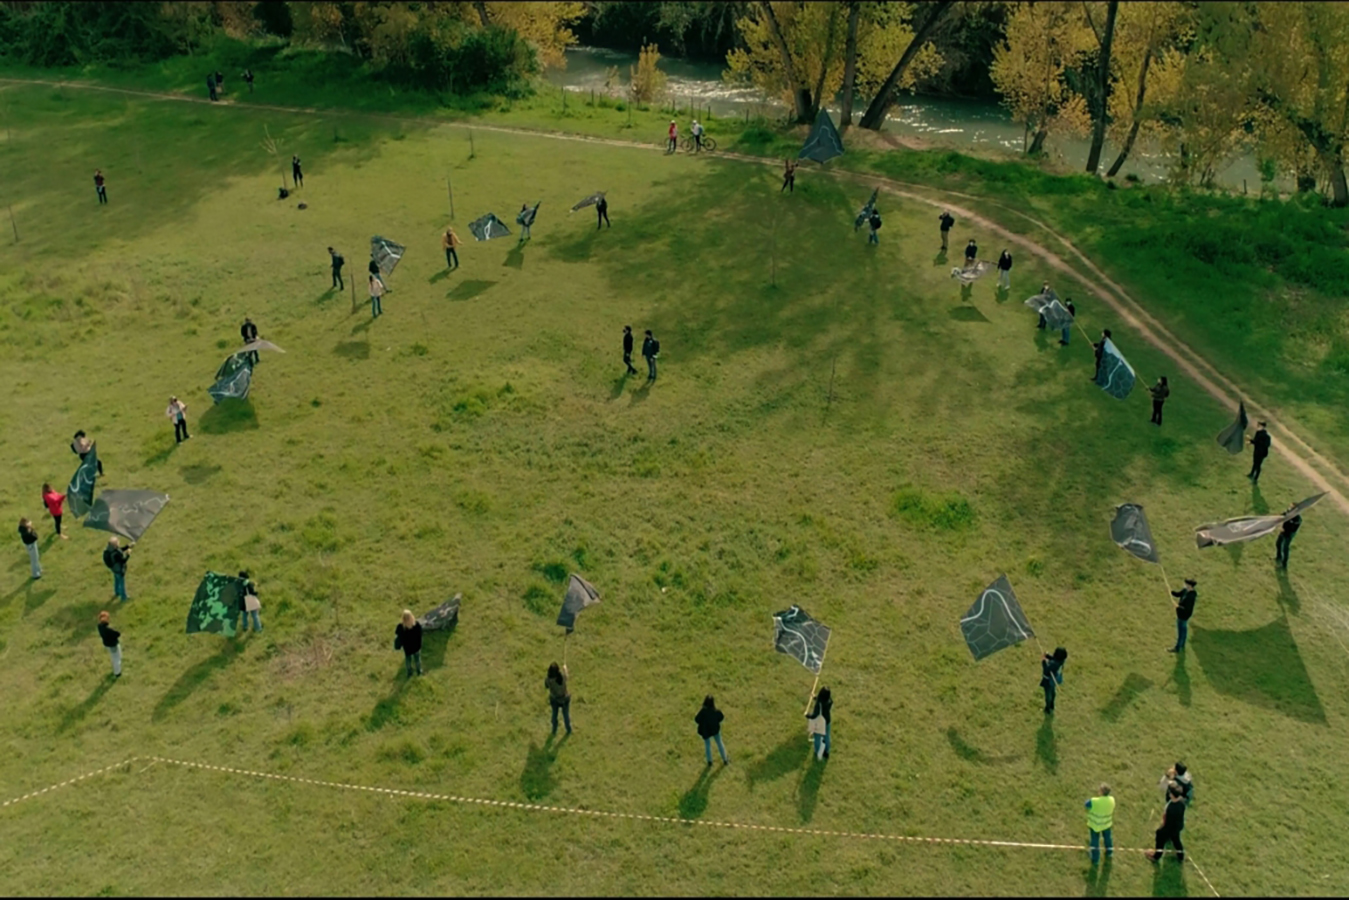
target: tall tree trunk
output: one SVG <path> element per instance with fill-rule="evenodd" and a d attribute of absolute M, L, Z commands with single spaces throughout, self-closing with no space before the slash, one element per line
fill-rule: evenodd
<path fill-rule="evenodd" d="M 879 131 L 884 123 L 887 112 L 893 102 L 893 94 L 906 69 L 938 22 L 954 4 L 954 0 L 942 0 L 938 2 L 923 5 L 930 7 L 928 18 L 918 30 L 865 112 L 858 125 L 864 128 Z"/>
<path fill-rule="evenodd" d="M 845 126 L 852 125 L 852 111 L 856 73 L 857 33 L 860 14 L 860 3 L 855 0 L 849 3 L 849 15 L 845 48 L 845 61 L 841 115 L 840 124 Z"/>
<path fill-rule="evenodd" d="M 1107 172 L 1107 177 L 1114 177 L 1118 172 L 1128 157 L 1139 131 L 1141 123 L 1141 112 L 1145 97 L 1146 79 L 1150 64 L 1151 54 L 1150 45 L 1145 51 L 1141 67 L 1134 109 L 1133 122 L 1122 150 L 1115 161 Z"/>
<path fill-rule="evenodd" d="M 1337 208 L 1349 207 L 1349 185 L 1346 181 L 1345 166 L 1341 163 L 1333 167 L 1330 174 L 1333 194 L 1332 205 Z"/>
<path fill-rule="evenodd" d="M 821 66 L 819 75 L 814 88 L 810 105 L 810 119 L 812 123 L 818 115 L 819 110 L 824 107 L 823 98 L 823 89 L 832 60 L 833 50 L 837 27 L 838 5 L 833 5 L 830 12 L 825 51 Z"/>
<path fill-rule="evenodd" d="M 484 28 L 489 27 L 490 21 L 484 0 L 475 0 L 473 5 L 479 16 L 481 26 Z"/>
<path fill-rule="evenodd" d="M 799 79 L 795 65 L 775 13 L 769 0 L 761 0 L 760 6 L 765 12 L 771 34 L 781 54 L 784 72 L 791 87 L 798 121 L 808 123 L 811 119 L 810 111 L 811 101 L 809 90 Z"/>
<path fill-rule="evenodd" d="M 1098 34 L 1100 45 L 1100 55 L 1096 91 L 1099 105 L 1097 110 L 1091 145 L 1086 165 L 1086 172 L 1094 174 L 1098 171 L 1104 140 L 1108 116 L 1108 103 L 1110 91 L 1110 65 L 1113 34 L 1120 0 L 1110 0 L 1107 6 L 1106 21 L 1102 32 Z"/>
<path fill-rule="evenodd" d="M 1027 152 L 1027 156 L 1036 156 L 1043 152 L 1043 148 L 1048 132 L 1047 128 L 1042 126 L 1036 133 Z"/>

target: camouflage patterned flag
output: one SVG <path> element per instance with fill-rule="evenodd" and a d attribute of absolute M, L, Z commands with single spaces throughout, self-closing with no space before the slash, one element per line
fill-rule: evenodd
<path fill-rule="evenodd" d="M 244 583 L 242 579 L 208 571 L 198 588 L 187 617 L 186 633 L 210 632 L 223 634 L 228 637 L 235 637 Z"/>

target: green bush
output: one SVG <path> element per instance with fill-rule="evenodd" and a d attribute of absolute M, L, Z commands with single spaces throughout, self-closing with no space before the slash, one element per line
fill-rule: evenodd
<path fill-rule="evenodd" d="M 75 2 L 60 0 L 22 6 L 6 4 L 0 7 L 0 55 L 28 65 L 47 67 L 82 65 L 95 62 L 154 62 L 192 48 L 190 18 L 169 18 L 159 3 Z"/>

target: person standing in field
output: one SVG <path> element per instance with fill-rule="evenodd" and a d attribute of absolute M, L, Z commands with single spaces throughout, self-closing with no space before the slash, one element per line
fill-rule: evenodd
<path fill-rule="evenodd" d="M 948 249 L 949 233 L 956 221 L 949 211 L 944 210 L 940 216 L 939 220 L 941 239 L 941 250 L 944 254 Z"/>
<path fill-rule="evenodd" d="M 827 686 L 821 688 L 815 699 L 812 709 L 806 714 L 808 721 L 808 729 L 812 736 L 814 750 L 817 760 L 828 759 L 831 746 L 832 693 Z"/>
<path fill-rule="evenodd" d="M 694 118 L 691 125 L 691 133 L 694 140 L 694 146 L 695 152 L 701 152 L 702 146 L 703 126 Z"/>
<path fill-rule="evenodd" d="M 215 75 L 212 73 L 208 73 L 206 77 L 206 82 L 208 89 L 209 97 L 210 101 L 215 102 L 218 100 L 218 96 Z"/>
<path fill-rule="evenodd" d="M 224 79 L 223 71 L 217 70 L 214 74 L 215 83 L 218 91 L 223 94 Z"/>
<path fill-rule="evenodd" d="M 457 253 L 457 247 L 461 244 L 460 240 L 451 227 L 448 227 L 445 232 L 442 239 L 442 246 L 445 253 L 447 265 L 447 271 L 457 268 L 459 264 Z"/>
<path fill-rule="evenodd" d="M 119 678 L 121 674 L 121 668 L 122 656 L 120 644 L 120 632 L 112 628 L 110 624 L 110 613 L 102 610 L 98 615 L 98 632 L 103 646 L 108 650 L 111 661 L 113 678 Z"/>
<path fill-rule="evenodd" d="M 704 740 L 706 764 L 709 768 L 713 763 L 711 748 L 714 741 L 724 765 L 730 764 L 721 734 L 721 724 L 724 719 L 724 714 L 716 708 L 713 696 L 707 694 L 695 718 L 699 736 Z"/>
<path fill-rule="evenodd" d="M 418 677 L 423 674 L 421 663 L 421 653 L 423 632 L 422 627 L 410 610 L 405 609 L 402 613 L 401 620 L 395 631 L 395 649 L 402 649 L 405 655 L 405 663 L 406 677 L 411 678 L 413 673 L 414 663 Z"/>
<path fill-rule="evenodd" d="M 103 561 L 106 567 L 112 572 L 114 581 L 114 596 L 124 602 L 129 600 L 126 592 L 125 581 L 126 568 L 134 543 L 122 549 L 118 538 L 115 536 L 110 538 L 103 553 Z"/>
<path fill-rule="evenodd" d="M 176 443 L 181 443 L 185 440 L 190 438 L 185 417 L 186 405 L 175 396 L 171 396 L 169 403 L 166 409 L 166 416 L 173 422 L 175 434 Z"/>
<path fill-rule="evenodd" d="M 660 347 L 659 341 L 653 337 L 651 329 L 645 331 L 642 354 L 648 365 L 648 384 L 653 383 L 657 377 L 657 366 L 656 361 Z"/>
<path fill-rule="evenodd" d="M 241 592 L 241 631 L 247 632 L 250 616 L 252 621 L 255 632 L 261 632 L 262 628 L 260 620 L 260 601 L 257 595 L 256 585 L 252 582 L 248 570 L 238 572 L 238 578 L 242 581 Z"/>
<path fill-rule="evenodd" d="M 1162 821 L 1155 833 L 1155 850 L 1146 856 L 1154 863 L 1159 862 L 1167 843 L 1171 843 L 1174 847 L 1178 863 L 1184 863 L 1184 850 L 1180 834 L 1183 830 L 1186 805 L 1182 795 L 1182 788 L 1173 782 L 1168 786 L 1167 801 Z"/>
<path fill-rule="evenodd" d="M 372 314 L 372 319 L 382 315 L 382 306 L 381 299 L 384 292 L 385 288 L 381 280 L 371 273 L 368 280 Z"/>
<path fill-rule="evenodd" d="M 372 254 L 368 264 L 368 274 L 372 277 L 380 281 L 381 285 L 387 287 L 384 283 L 381 270 L 377 261 Z"/>
<path fill-rule="evenodd" d="M 597 216 L 597 231 L 602 225 L 605 227 L 612 227 L 608 215 L 608 205 L 606 197 L 601 195 L 596 204 Z"/>
<path fill-rule="evenodd" d="M 1061 332 L 1061 338 L 1059 342 L 1060 346 L 1069 346 L 1072 328 L 1072 323 L 1070 322 L 1062 327 Z M 1076 309 L 1070 297 L 1064 300 L 1064 306 L 1069 315 L 1075 319 Z"/>
<path fill-rule="evenodd" d="M 1276 539 L 1276 565 L 1284 569 L 1287 567 L 1291 542 L 1303 522 L 1300 515 L 1295 515 L 1284 522 L 1279 535 Z M 1285 515 L 1297 506 L 1293 504 L 1285 511 Z M 59 515 L 57 530 L 59 534 Z"/>
<path fill-rule="evenodd" d="M 303 183 L 303 176 L 300 158 L 296 155 L 292 155 L 292 178 L 293 182 L 296 187 L 302 187 Z"/>
<path fill-rule="evenodd" d="M 40 564 L 40 555 L 38 545 L 38 534 L 29 519 L 21 517 L 18 527 L 18 532 L 30 560 L 30 574 L 32 581 L 42 578 L 42 570 Z"/>
<path fill-rule="evenodd" d="M 1100 858 L 1100 845 L 1103 841 L 1107 859 L 1113 856 L 1113 842 L 1112 838 L 1113 818 L 1116 802 L 1109 785 L 1102 783 L 1099 788 L 1099 795 L 1088 799 L 1085 804 L 1089 829 L 1090 855 L 1092 865 L 1098 865 Z"/>
<path fill-rule="evenodd" d="M 248 87 L 248 91 L 251 95 L 254 90 L 254 75 L 251 70 L 246 68 L 242 74 L 242 78 Z"/>
<path fill-rule="evenodd" d="M 1055 706 L 1057 687 L 1062 684 L 1063 677 L 1062 670 L 1068 654 L 1065 648 L 1058 647 L 1052 655 L 1046 654 L 1042 655 L 1042 677 L 1039 684 L 1044 689 L 1045 701 L 1045 714 L 1053 714 Z"/>
<path fill-rule="evenodd" d="M 965 251 L 965 269 L 973 266 L 976 260 L 978 249 L 975 241 L 972 237 L 967 244 Z"/>
<path fill-rule="evenodd" d="M 79 430 L 74 434 L 71 445 L 71 449 L 79 458 L 83 462 L 92 448 L 92 443 L 83 430 Z M 98 475 L 103 476 L 104 470 L 102 459 L 98 458 L 96 467 Z"/>
<path fill-rule="evenodd" d="M 878 233 L 882 225 L 882 221 L 878 211 L 873 209 L 868 218 L 869 234 L 868 240 L 870 244 L 879 244 Z"/>
<path fill-rule="evenodd" d="M 999 285 L 1003 288 L 1010 289 L 1010 274 L 1013 264 L 1012 254 L 1005 248 L 1001 253 L 997 265 L 999 272 Z"/>
<path fill-rule="evenodd" d="M 676 121 L 672 119 L 669 124 L 667 134 L 667 153 L 674 153 L 677 148 L 677 142 L 678 130 Z"/>
<path fill-rule="evenodd" d="M 1091 380 L 1094 382 L 1099 379 L 1106 341 L 1111 337 L 1111 331 L 1108 329 L 1103 329 L 1101 336 L 1101 341 L 1093 343 L 1094 354 L 1095 358 L 1095 371 Z"/>
<path fill-rule="evenodd" d="M 784 159 L 784 166 L 783 183 L 779 193 L 786 191 L 790 193 L 794 193 L 794 188 L 795 172 L 798 164 L 789 159 Z"/>
<path fill-rule="evenodd" d="M 240 333 L 244 344 L 246 345 L 258 340 L 259 336 L 258 330 L 256 326 L 247 315 L 240 329 Z M 257 351 L 250 351 L 249 356 L 251 363 L 255 365 L 259 362 L 259 355 Z"/>
<path fill-rule="evenodd" d="M 336 288 L 341 290 L 345 289 L 344 281 L 342 275 L 342 269 L 345 262 L 344 257 L 338 253 L 331 246 L 327 248 L 330 255 L 332 280 L 331 288 Z"/>
<path fill-rule="evenodd" d="M 61 527 L 65 495 L 55 491 L 49 483 L 43 483 L 42 488 L 42 500 L 49 513 L 54 518 L 56 535 L 65 541 L 69 538 L 62 533 Z"/>
<path fill-rule="evenodd" d="M 634 343 L 634 339 L 630 325 L 625 325 L 623 331 L 623 361 L 626 367 L 626 375 L 633 375 L 637 374 L 637 370 L 632 366 L 632 354 Z"/>
<path fill-rule="evenodd" d="M 1159 785 L 1165 798 L 1169 789 L 1173 784 L 1180 789 L 1182 799 L 1188 807 L 1192 799 L 1194 787 L 1192 777 L 1189 773 L 1185 764 L 1178 761 L 1163 775 Z"/>
<path fill-rule="evenodd" d="M 1047 328 L 1047 320 L 1042 310 L 1038 317 L 1037 328 L 1042 330 Z M 1046 295 L 1050 290 L 1050 284 L 1047 282 L 1043 282 L 1039 292 L 1040 295 Z"/>
<path fill-rule="evenodd" d="M 1178 653 L 1184 649 L 1188 632 L 1188 622 L 1192 615 L 1197 598 L 1196 580 L 1187 577 L 1184 581 L 1185 586 L 1179 591 L 1174 591 L 1170 593 L 1176 599 L 1173 603 L 1176 611 L 1177 637 L 1176 644 L 1167 652 Z"/>
<path fill-rule="evenodd" d="M 1267 423 L 1260 420 L 1256 431 L 1248 441 L 1253 447 L 1252 467 L 1248 477 L 1254 483 L 1258 483 L 1263 463 L 1270 451 L 1271 438 L 1267 430 Z"/>
<path fill-rule="evenodd" d="M 561 711 L 567 735 L 572 734 L 572 728 L 569 711 L 571 696 L 567 686 L 568 672 L 566 665 L 560 667 L 554 662 L 549 666 L 545 680 L 545 687 L 548 691 L 551 711 L 552 734 L 556 736 L 558 724 L 558 716 Z"/>
<path fill-rule="evenodd" d="M 1162 426 L 1163 406 L 1170 393 L 1166 376 L 1160 376 L 1156 384 L 1149 388 L 1152 401 L 1152 410 L 1151 423 Z"/>
<path fill-rule="evenodd" d="M 96 196 L 100 205 L 104 205 L 108 203 L 106 191 L 105 178 L 101 172 L 101 169 L 96 169 L 93 176 L 96 189 Z"/>

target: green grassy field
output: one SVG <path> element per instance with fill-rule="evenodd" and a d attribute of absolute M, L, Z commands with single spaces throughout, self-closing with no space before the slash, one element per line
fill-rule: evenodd
<path fill-rule="evenodd" d="M 1081 803 L 1102 779 L 1116 786 L 1118 845 L 1145 847 L 1160 805 L 1156 779 L 1178 757 L 1192 765 L 1199 791 L 1186 846 L 1220 893 L 1343 893 L 1346 697 L 1345 520 L 1329 503 L 1310 513 L 1293 549 L 1292 579 L 1275 577 L 1270 542 L 1197 552 L 1190 529 L 1201 521 L 1280 507 L 1312 490 L 1274 457 L 1257 492 L 1212 440 L 1230 413 L 1176 379 L 1164 429 L 1151 428 L 1142 391 L 1120 403 L 1090 385 L 1091 353 L 1080 332 L 1066 350 L 1039 332 L 1021 301 L 1049 270 L 1023 256 L 1008 298 L 982 280 L 965 302 L 934 247 L 931 209 L 888 199 L 880 248 L 850 229 L 857 188 L 812 176 L 786 197 L 767 167 L 478 130 L 470 150 L 462 128 L 148 102 L 46 89 L 4 90 L 10 133 L 0 157 L 21 240 L 0 248 L 0 370 L 10 394 L 0 409 L 0 498 L 11 516 L 39 517 L 39 484 L 69 480 L 76 427 L 98 440 L 108 487 L 164 489 L 174 498 L 136 551 L 127 580 L 133 601 L 112 613 L 125 642 L 125 676 L 112 685 L 93 621 L 111 594 L 96 531 L 44 543 L 46 577 L 33 585 L 14 534 L 0 592 L 0 779 L 6 800 L 129 757 L 150 755 L 346 783 L 696 820 L 934 837 L 1076 844 L 1086 839 Z M 1101 877 L 1074 851 L 917 844 L 614 820 L 373 795 L 144 762 L 0 810 L 0 882 L 9 893 L 789 893 L 1208 894 L 1195 869 L 1124 855 Z M 1008 573 L 1041 640 L 1071 651 L 1056 719 L 1042 716 L 1034 645 L 973 663 L 959 635 L 958 618 L 998 573 Z M 811 676 L 772 648 L 770 613 L 796 602 L 835 628 L 824 679 L 836 693 L 835 753 L 824 766 L 809 760 L 801 713 Z M 1119 501 L 1145 504 L 1172 578 L 1198 577 L 1201 595 L 1186 656 L 1166 655 L 1175 631 L 1160 574 L 1112 546 L 1106 523 Z M 259 583 L 266 631 L 237 641 L 181 632 L 200 574 L 247 567 Z M 597 584 L 605 602 L 585 614 L 568 650 L 577 734 L 549 744 L 543 671 L 564 649 L 553 618 L 570 570 Z M 342 249 L 359 279 L 370 234 L 408 244 L 380 320 L 328 288 L 326 245 Z M 246 406 L 211 408 L 206 391 L 245 314 L 288 353 L 264 357 Z M 543 201 L 533 241 L 469 244 L 447 277 L 437 237 L 448 220 L 447 174 L 460 227 L 490 209 L 509 222 L 520 201 Z M 465 594 L 460 627 L 427 643 L 428 675 L 408 684 L 390 636 L 402 607 L 423 611 L 456 591 Z M 733 764 L 707 777 L 691 717 L 704 692 L 718 696 Z M 1143 380 L 1171 367 L 1069 280 L 1085 328 L 1111 327 Z M 621 325 L 655 329 L 663 344 L 660 381 L 621 378 Z M 260 146 L 267 133 L 306 161 L 306 188 L 278 203 L 278 162 Z M 187 401 L 194 439 L 176 449 L 163 409 L 171 392 Z M 614 229 L 596 233 L 592 213 L 564 211 L 594 189 L 608 190 Z M 111 204 L 97 207 L 89 175 L 105 171 Z"/>

